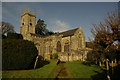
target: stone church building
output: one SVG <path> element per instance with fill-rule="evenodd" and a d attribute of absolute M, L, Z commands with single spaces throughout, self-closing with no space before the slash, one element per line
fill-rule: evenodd
<path fill-rule="evenodd" d="M 62 61 L 73 61 L 78 60 L 83 61 L 87 59 L 87 53 L 88 51 L 86 47 L 85 38 L 84 34 L 82 30 L 82 28 L 78 28 L 70 30 L 63 32 L 48 36 L 45 36 L 39 35 L 35 33 L 36 19 L 36 14 L 34 14 L 30 12 L 27 9 L 26 11 L 22 13 L 21 17 L 20 28 L 20 32 L 23 36 L 24 39 L 27 40 L 34 42 L 34 43 L 36 46 L 38 50 L 38 55 L 39 55 L 45 58 L 46 59 L 50 59 L 50 55 L 55 54 L 53 53 L 57 53 L 58 54 L 58 58 Z"/>

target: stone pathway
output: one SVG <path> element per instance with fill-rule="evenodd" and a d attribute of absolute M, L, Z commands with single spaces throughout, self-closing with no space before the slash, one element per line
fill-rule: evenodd
<path fill-rule="evenodd" d="M 61 63 L 58 65 L 60 69 L 59 72 L 58 72 L 56 77 L 55 80 L 64 80 L 62 79 L 68 76 L 68 74 L 67 70 L 64 65 L 66 63 Z"/>

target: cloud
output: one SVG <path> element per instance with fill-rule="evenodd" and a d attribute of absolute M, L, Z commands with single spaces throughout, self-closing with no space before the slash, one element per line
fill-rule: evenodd
<path fill-rule="evenodd" d="M 53 23 L 53 25 L 54 25 L 52 29 L 53 29 L 54 32 L 62 32 L 70 29 L 70 25 L 67 23 L 63 21 L 59 20 L 55 20 Z"/>
<path fill-rule="evenodd" d="M 58 20 L 56 22 L 56 25 L 62 28 L 68 28 L 69 26 L 70 25 L 62 21 Z"/>

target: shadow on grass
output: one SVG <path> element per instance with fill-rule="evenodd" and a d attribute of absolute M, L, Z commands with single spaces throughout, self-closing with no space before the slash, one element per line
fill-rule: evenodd
<path fill-rule="evenodd" d="M 92 80 L 109 80 L 107 78 L 107 74 L 106 70 L 102 70 L 102 72 L 99 72 L 94 70 L 95 74 L 96 73 L 98 74 L 91 76 Z"/>
<path fill-rule="evenodd" d="M 82 64 L 88 66 L 95 65 L 95 63 L 91 61 L 84 61 L 86 62 L 82 62 Z"/>
<path fill-rule="evenodd" d="M 97 74 L 92 76 L 91 75 L 92 80 L 108 80 L 107 75 L 107 73 L 110 77 L 110 80 L 120 80 L 120 63 L 118 66 L 114 67 L 113 72 L 112 69 L 113 68 L 109 67 L 109 71 L 107 72 L 105 69 L 101 68 L 101 71 L 103 72 L 95 71 L 95 70 L 93 71 Z M 93 65 L 87 62 L 86 64 L 86 62 L 82 64 L 90 66 Z"/>
<path fill-rule="evenodd" d="M 111 76 L 111 80 L 120 80 L 120 64 L 118 65 L 115 67 L 114 66 L 113 74 Z"/>
<path fill-rule="evenodd" d="M 91 75 L 92 80 L 108 80 L 107 77 L 107 71 L 105 69 L 101 68 L 101 71 L 103 72 L 101 72 L 94 70 L 93 71 L 97 74 L 92 76 Z M 81 63 L 84 65 L 89 66 L 96 65 L 94 62 L 90 61 L 86 61 Z"/>
<path fill-rule="evenodd" d="M 50 63 L 50 61 L 44 59 L 43 57 L 39 56 L 36 66 L 36 70 L 38 68 L 40 68 Z"/>

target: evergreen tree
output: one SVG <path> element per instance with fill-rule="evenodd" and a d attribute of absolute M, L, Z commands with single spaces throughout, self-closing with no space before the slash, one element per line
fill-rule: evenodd
<path fill-rule="evenodd" d="M 35 28 L 36 34 L 44 35 L 45 36 L 54 34 L 54 32 L 50 31 L 46 28 L 46 23 L 45 25 L 44 20 L 40 19 L 37 21 L 36 30 Z"/>

